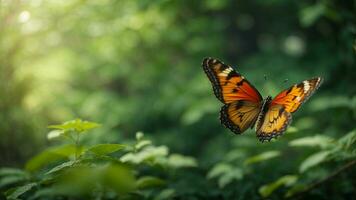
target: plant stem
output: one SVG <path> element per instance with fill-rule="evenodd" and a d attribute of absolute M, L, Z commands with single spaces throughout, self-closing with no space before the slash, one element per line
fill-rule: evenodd
<path fill-rule="evenodd" d="M 79 150 L 79 133 L 76 133 L 75 144 L 75 149 L 76 147 L 75 154 L 75 160 L 79 159 L 78 158 Z"/>
<path fill-rule="evenodd" d="M 356 165 L 356 160 L 352 160 L 344 165 L 340 168 L 321 180 L 314 183 L 310 185 L 301 191 L 289 197 L 291 199 L 298 199 L 305 195 L 315 188 L 318 187 L 323 184 L 327 182 L 336 177 L 343 172 L 351 168 L 355 165 Z"/>

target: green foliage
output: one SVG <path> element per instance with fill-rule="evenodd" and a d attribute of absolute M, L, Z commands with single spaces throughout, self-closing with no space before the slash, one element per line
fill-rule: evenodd
<path fill-rule="evenodd" d="M 267 151 L 269 152 L 265 152 L 255 156 L 249 158 L 244 162 L 246 165 L 260 162 L 271 159 L 280 155 L 280 152 L 278 151 Z"/>
<path fill-rule="evenodd" d="M 169 155 L 167 147 L 161 146 L 155 147 L 150 140 L 145 139 L 143 133 L 139 132 L 136 136 L 136 141 L 134 145 L 112 144 L 99 144 L 89 147 L 83 146 L 79 143 L 82 133 L 98 127 L 96 123 L 78 120 L 66 122 L 61 125 L 49 126 L 52 128 L 63 130 L 71 144 L 64 145 L 47 149 L 30 159 L 26 165 L 26 169 L 30 174 L 19 169 L 9 168 L 4 168 L 0 169 L 0 188 L 6 189 L 5 195 L 9 199 L 29 198 L 34 199 L 55 199 L 60 196 L 73 197 L 90 197 L 103 199 L 124 198 L 133 198 L 133 194 L 144 197 L 145 195 L 144 191 L 148 190 L 158 195 L 157 198 L 163 199 L 173 195 L 173 189 L 166 188 L 161 191 L 156 189 L 166 187 L 170 180 L 164 180 L 158 177 L 141 172 L 143 166 L 146 165 L 154 171 L 154 166 L 160 166 L 166 168 L 168 175 L 170 170 L 174 171 L 186 167 L 197 167 L 197 163 L 194 158 L 177 154 Z M 73 140 L 69 133 L 78 136 L 78 140 Z M 113 154 L 119 151 L 126 151 L 118 155 Z"/>
<path fill-rule="evenodd" d="M 283 185 L 291 188 L 283 195 L 286 197 L 290 197 L 302 191 L 307 188 L 310 181 L 306 181 L 301 179 L 308 179 L 308 172 L 315 170 L 315 168 L 319 167 L 319 170 L 327 162 L 336 162 L 351 161 L 356 160 L 356 145 L 352 146 L 355 142 L 356 135 L 355 131 L 351 131 L 351 132 L 337 140 L 330 137 L 318 135 L 311 137 L 306 137 L 297 139 L 290 142 L 289 141 L 289 145 L 293 147 L 311 147 L 316 148 L 319 150 L 312 154 L 307 156 L 299 165 L 299 175 L 287 176 L 282 177 L 277 180 L 273 182 L 260 187 L 259 192 L 263 197 L 267 197 L 271 195 L 275 190 L 279 188 Z M 317 175 L 316 179 L 326 179 L 325 175 L 321 174 L 322 175 Z M 298 178 L 303 181 L 298 182 L 297 183 Z M 317 180 L 311 180 L 315 182 Z"/>
<path fill-rule="evenodd" d="M 298 179 L 298 177 L 294 175 L 286 175 L 279 178 L 279 179 L 274 182 L 263 186 L 259 189 L 259 194 L 260 192 L 261 196 L 265 198 L 266 197 L 270 196 L 275 190 L 282 186 L 289 186 L 295 184 Z"/>
<path fill-rule="evenodd" d="M 302 199 L 349 199 L 355 192 L 355 170 L 344 171 L 326 182 L 322 181 L 355 159 L 356 78 L 355 2 L 330 0 L 310 1 L 260 1 L 203 0 L 190 2 L 161 0 L 147 1 L 124 0 L 84 1 L 80 0 L 50 1 L 36 0 L 22 1 L 0 0 L 0 167 L 6 167 L 0 175 L 0 199 L 7 197 L 22 199 L 205 199 L 261 199 L 260 188 L 267 185 L 268 198 L 275 199 L 297 195 L 320 181 L 324 183 L 303 194 Z M 283 89 L 308 78 L 322 75 L 324 82 L 318 90 L 293 116 L 293 122 L 284 135 L 271 142 L 262 144 L 256 140 L 254 131 L 249 130 L 241 135 L 234 135 L 220 124 L 218 118 L 220 103 L 214 97 L 211 85 L 200 66 L 203 57 L 216 57 L 233 66 L 261 92 L 262 96 L 275 95 Z M 115 186 L 122 184 L 122 172 L 128 172 L 127 187 L 121 191 Z M 287 173 L 299 178 L 294 182 L 282 183 Z M 71 183 L 64 174 L 79 173 L 75 180 Z M 116 182 L 108 177 L 111 172 L 119 174 Z M 90 121 L 77 119 L 61 124 L 60 122 L 80 116 Z M 47 141 L 45 136 L 47 124 L 55 124 L 47 135 Z M 73 183 L 78 184 L 78 191 L 67 188 Z M 97 185 L 88 185 L 92 179 L 97 179 Z M 89 121 L 102 122 L 101 127 Z"/>

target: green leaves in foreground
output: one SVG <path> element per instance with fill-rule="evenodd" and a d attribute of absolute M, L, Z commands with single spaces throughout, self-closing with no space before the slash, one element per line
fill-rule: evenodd
<path fill-rule="evenodd" d="M 312 184 L 310 180 L 305 183 L 307 181 L 300 181 L 300 183 L 296 182 L 300 179 L 302 180 L 304 177 L 303 175 L 311 171 L 318 166 L 320 171 L 320 167 L 323 167 L 322 163 L 333 161 L 335 162 L 348 160 L 349 162 L 356 159 L 356 130 L 354 130 L 337 140 L 328 136 L 318 135 L 296 139 L 288 143 L 292 147 L 317 148 L 317 151 L 310 155 L 301 162 L 299 166 L 299 175 L 289 175 L 281 177 L 275 181 L 260 187 L 259 192 L 262 197 L 267 197 L 271 195 L 274 191 L 282 187 L 282 186 L 291 188 L 285 193 L 285 197 L 290 197 L 301 191 L 306 188 L 308 188 L 308 184 Z M 319 178 L 315 176 L 316 180 L 312 180 L 312 182 L 317 182 Z M 322 175 L 319 180 L 325 179 L 325 175 Z"/>
<path fill-rule="evenodd" d="M 259 192 L 260 193 L 262 197 L 267 197 L 271 195 L 274 191 L 280 187 L 285 186 L 285 187 L 293 185 L 298 179 L 299 178 L 295 175 L 286 175 L 281 177 L 277 180 L 276 181 L 269 184 L 263 185 L 265 186 L 260 187 Z"/>
<path fill-rule="evenodd" d="M 92 129 L 99 127 L 101 125 L 94 122 L 86 121 L 84 121 L 80 119 L 76 119 L 74 120 L 68 121 L 58 125 L 51 125 L 47 127 L 53 129 L 55 129 L 48 133 L 47 138 L 49 139 L 53 139 L 62 136 L 62 135 L 71 137 L 69 136 L 70 133 L 74 132 L 78 134 L 84 133 Z"/>
<path fill-rule="evenodd" d="M 163 167 L 167 170 L 175 170 L 186 167 L 196 167 L 197 163 L 195 159 L 191 157 L 178 154 L 169 154 L 169 149 L 165 146 L 154 146 L 151 141 L 144 138 L 144 134 L 140 132 L 136 134 L 136 141 L 133 145 L 113 144 L 98 144 L 88 147 L 80 143 L 80 134 L 99 126 L 95 123 L 79 120 L 74 120 L 59 125 L 49 126 L 57 131 L 61 131 L 64 136 L 73 143 L 49 148 L 35 156 L 26 163 L 26 171 L 10 168 L 6 168 L 0 169 L 0 189 L 4 190 L 8 199 L 25 199 L 29 198 L 34 199 L 56 199 L 57 197 L 78 198 L 86 197 L 89 199 L 114 199 L 123 197 L 127 198 L 148 196 L 144 191 L 149 191 L 153 192 L 151 198 L 163 199 L 171 197 L 175 194 L 175 189 L 167 188 L 168 182 L 154 175 L 155 173 L 150 174 L 150 170 L 154 172 L 156 165 Z M 144 175 L 141 175 L 140 169 L 145 166 Z"/>
<path fill-rule="evenodd" d="M 227 163 L 220 163 L 216 165 L 208 172 L 207 178 L 211 179 L 214 178 L 218 178 L 218 184 L 220 188 L 222 188 L 226 186 L 228 184 L 235 180 L 241 180 L 243 177 L 243 173 L 242 169 L 233 166 Z"/>
<path fill-rule="evenodd" d="M 274 158 L 280 155 L 280 152 L 278 151 L 268 151 L 263 153 L 262 153 L 258 155 L 250 157 L 251 158 L 246 159 L 244 163 L 246 164 L 246 165 L 255 163 L 260 162 Z"/>
<path fill-rule="evenodd" d="M 282 154 L 278 151 L 267 151 L 260 154 L 254 155 L 246 158 L 245 153 L 235 149 L 225 156 L 225 161 L 220 162 L 213 166 L 211 170 L 208 172 L 207 177 L 209 179 L 217 179 L 218 184 L 220 188 L 223 188 L 234 181 L 241 181 L 244 177 L 250 170 L 249 168 L 253 167 L 253 164 L 261 163 L 279 156 Z M 236 161 L 236 165 L 235 162 L 233 162 Z"/>

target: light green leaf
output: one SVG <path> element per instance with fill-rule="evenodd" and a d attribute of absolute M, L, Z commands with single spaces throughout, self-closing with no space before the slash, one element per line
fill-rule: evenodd
<path fill-rule="evenodd" d="M 120 161 L 125 162 L 129 162 L 134 164 L 138 164 L 149 160 L 153 161 L 160 158 L 164 157 L 168 155 L 168 149 L 166 146 L 152 147 L 154 146 L 149 146 L 139 151 L 141 152 L 133 153 L 128 153 L 124 155 L 120 158 Z"/>
<path fill-rule="evenodd" d="M 162 200 L 173 199 L 173 195 L 175 194 L 175 190 L 173 189 L 172 189 L 168 188 L 170 189 L 165 189 L 160 192 L 154 199 L 155 200 Z"/>
<path fill-rule="evenodd" d="M 330 151 L 320 151 L 308 157 L 300 164 L 299 171 L 302 173 L 311 168 L 317 165 L 326 160 L 330 153 Z"/>
<path fill-rule="evenodd" d="M 303 26 L 307 27 L 315 23 L 325 12 L 325 7 L 322 3 L 318 3 L 318 4 L 304 8 L 301 12 L 300 15 L 300 22 Z"/>
<path fill-rule="evenodd" d="M 65 132 L 64 130 L 54 130 L 50 131 L 47 135 L 47 139 L 49 139 L 49 140 L 57 138 L 63 135 Z"/>
<path fill-rule="evenodd" d="M 18 199 L 21 195 L 25 193 L 37 185 L 37 183 L 30 183 L 23 186 L 19 187 L 18 187 L 14 190 L 9 193 L 6 194 L 8 200 L 9 199 Z"/>
<path fill-rule="evenodd" d="M 65 162 L 53 168 L 49 171 L 46 173 L 46 175 L 57 172 L 68 167 L 72 166 L 75 162 L 74 160 L 66 162 Z"/>
<path fill-rule="evenodd" d="M 348 150 L 349 149 L 356 143 L 356 130 L 354 130 L 350 132 L 338 140 L 339 145 L 344 149 Z"/>
<path fill-rule="evenodd" d="M 3 176 L 8 176 L 12 175 L 21 176 L 28 176 L 28 173 L 20 169 L 14 168 L 0 168 L 0 177 Z"/>
<path fill-rule="evenodd" d="M 246 152 L 245 152 L 240 149 L 235 149 L 231 151 L 230 151 L 225 155 L 224 160 L 230 161 L 234 161 L 239 159 L 243 159 L 246 155 Z"/>
<path fill-rule="evenodd" d="M 286 133 L 293 133 L 298 132 L 298 129 L 294 126 L 289 126 L 286 131 Z"/>
<path fill-rule="evenodd" d="M 287 187 L 292 185 L 295 184 L 298 179 L 298 176 L 294 175 L 287 175 L 280 177 L 278 180 L 269 184 L 267 184 L 259 188 L 259 192 L 261 196 L 265 198 L 266 197 L 270 196 L 274 191 L 282 186 L 283 186 Z"/>
<path fill-rule="evenodd" d="M 244 164 L 246 165 L 255 163 L 260 162 L 274 158 L 280 155 L 280 152 L 278 151 L 268 151 L 263 153 L 262 153 L 258 155 L 251 157 L 245 160 Z"/>
<path fill-rule="evenodd" d="M 144 147 L 145 146 L 152 144 L 151 143 L 151 141 L 149 140 L 142 140 L 138 142 L 135 146 L 136 149 L 138 150 Z"/>
<path fill-rule="evenodd" d="M 120 144 L 99 144 L 89 148 L 87 151 L 87 152 L 89 151 L 94 153 L 98 155 L 105 155 L 116 152 L 117 151 L 124 149 L 127 146 Z"/>
<path fill-rule="evenodd" d="M 139 189 L 144 189 L 151 188 L 160 187 L 166 184 L 165 181 L 159 178 L 150 176 L 144 176 L 146 177 L 142 177 L 136 181 L 136 187 Z"/>
<path fill-rule="evenodd" d="M 220 188 L 222 188 L 229 184 L 230 183 L 235 180 L 241 180 L 243 177 L 243 172 L 242 170 L 238 168 L 235 168 L 230 171 L 226 173 L 225 173 L 219 178 L 218 183 Z"/>
<path fill-rule="evenodd" d="M 136 133 L 136 140 L 140 140 L 144 137 L 144 133 L 140 131 Z"/>
<path fill-rule="evenodd" d="M 48 128 L 57 129 L 65 131 L 75 131 L 79 133 L 82 133 L 95 128 L 99 127 L 101 125 L 96 123 L 88 121 L 84 121 L 80 119 L 75 119 L 77 120 L 68 121 L 62 124 L 58 125 L 54 125 L 48 126 Z"/>
<path fill-rule="evenodd" d="M 233 167 L 229 164 L 225 163 L 220 163 L 216 165 L 209 171 L 209 172 L 207 176 L 208 179 L 215 178 L 231 171 L 232 171 Z"/>
<path fill-rule="evenodd" d="M 311 147 L 316 147 L 325 148 L 331 145 L 334 141 L 334 139 L 330 137 L 322 135 L 314 135 L 316 136 L 305 137 L 296 139 L 289 142 L 289 146 L 300 147 L 308 146 Z"/>
<path fill-rule="evenodd" d="M 195 167 L 197 166 L 197 162 L 195 158 L 187 156 L 185 156 L 177 154 L 173 154 L 169 156 L 168 161 L 168 165 L 174 168 L 189 167 Z"/>

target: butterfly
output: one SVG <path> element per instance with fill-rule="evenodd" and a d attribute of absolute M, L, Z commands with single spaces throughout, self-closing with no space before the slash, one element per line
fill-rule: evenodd
<path fill-rule="evenodd" d="M 230 66 L 216 59 L 210 58 L 204 58 L 202 65 L 205 72 L 211 82 L 215 96 L 224 104 L 221 108 L 220 113 L 220 122 L 233 132 L 237 134 L 241 134 L 250 127 L 255 129 L 258 138 L 261 142 L 268 141 L 281 135 L 285 132 L 292 120 L 292 113 L 298 110 L 303 103 L 312 95 L 322 82 L 322 77 L 313 78 L 294 85 L 278 94 L 273 100 L 271 96 L 268 96 L 264 99 L 255 87 L 244 77 Z"/>

